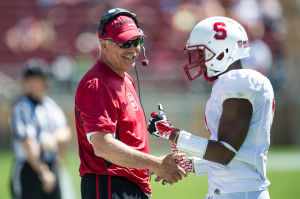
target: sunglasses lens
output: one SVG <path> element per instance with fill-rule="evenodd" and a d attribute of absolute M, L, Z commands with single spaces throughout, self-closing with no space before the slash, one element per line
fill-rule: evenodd
<path fill-rule="evenodd" d="M 141 43 L 141 38 L 140 37 L 134 40 L 129 40 L 126 42 L 120 45 L 121 48 L 130 48 L 133 43 L 134 47 L 136 47 L 140 45 Z"/>
<path fill-rule="evenodd" d="M 119 47 L 123 48 L 130 48 L 132 44 L 132 42 L 133 41 L 130 40 L 126 41 L 126 42 L 122 44 L 123 45 Z"/>
<path fill-rule="evenodd" d="M 140 45 L 141 41 L 139 37 L 138 39 L 134 40 L 133 43 L 134 47 L 138 47 L 136 46 Z"/>

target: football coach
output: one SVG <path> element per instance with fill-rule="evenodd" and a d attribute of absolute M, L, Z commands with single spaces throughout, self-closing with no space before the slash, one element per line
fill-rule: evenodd
<path fill-rule="evenodd" d="M 186 176 L 186 172 L 175 163 L 175 159 L 181 158 L 185 154 L 170 154 L 166 156 L 158 157 L 149 154 L 149 146 L 147 132 L 147 127 L 144 113 L 136 93 L 134 82 L 126 72 L 134 67 L 143 44 L 143 41 L 146 37 L 140 29 L 134 13 L 124 9 L 117 8 L 110 10 L 102 16 L 99 25 L 98 33 L 100 53 L 99 58 L 91 69 L 84 75 L 79 84 L 76 92 L 75 101 L 75 113 L 76 125 L 79 149 L 80 165 L 79 171 L 81 177 L 81 195 L 83 199 L 139 199 L 150 198 L 152 193 L 147 172 L 151 171 L 171 185 Z"/>

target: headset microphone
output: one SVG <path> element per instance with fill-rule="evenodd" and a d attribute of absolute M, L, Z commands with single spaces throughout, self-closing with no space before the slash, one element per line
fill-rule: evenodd
<path fill-rule="evenodd" d="M 148 59 L 144 59 L 143 61 L 142 59 L 142 65 L 144 66 L 148 66 L 149 64 L 149 60 Z"/>
<path fill-rule="evenodd" d="M 145 59 L 142 60 L 142 65 L 144 66 L 148 66 L 149 65 L 149 61 L 147 57 L 146 56 L 145 52 L 145 48 L 146 47 L 142 46 L 143 55 Z"/>

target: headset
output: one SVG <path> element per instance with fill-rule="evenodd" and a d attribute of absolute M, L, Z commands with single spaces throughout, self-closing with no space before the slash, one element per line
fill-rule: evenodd
<path fill-rule="evenodd" d="M 136 18 L 136 14 L 129 11 L 125 9 L 119 8 L 113 8 L 115 9 L 111 9 L 102 16 L 100 20 L 99 31 L 100 34 L 104 36 L 106 36 L 105 26 L 115 18 L 121 15 L 123 16 L 127 16 L 131 18 L 132 18 L 136 25 L 139 30 L 140 30 L 138 22 Z"/>
<path fill-rule="evenodd" d="M 133 19 L 138 29 L 142 34 L 143 32 L 140 28 L 138 22 L 136 18 L 136 14 L 125 9 L 121 8 L 114 8 L 112 9 L 111 9 L 102 16 L 100 20 L 100 24 L 98 28 L 99 33 L 104 36 L 108 35 L 107 34 L 105 30 L 105 26 L 109 23 L 115 18 L 121 15 L 123 16 L 127 16 Z M 143 60 L 142 61 L 143 66 L 147 66 L 149 63 L 149 61 L 146 56 L 145 52 L 145 48 L 143 44 L 143 36 L 142 38 L 141 47 L 143 51 L 143 55 L 145 59 Z"/>

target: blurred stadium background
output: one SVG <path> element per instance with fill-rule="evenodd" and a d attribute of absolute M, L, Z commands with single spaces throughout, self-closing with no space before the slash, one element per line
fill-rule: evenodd
<path fill-rule="evenodd" d="M 22 93 L 22 88 L 20 74 L 23 69 L 23 63 L 31 58 L 41 58 L 48 62 L 54 75 L 51 83 L 49 95 L 61 105 L 66 114 L 73 133 L 72 142 L 68 145 L 61 159 L 61 171 L 64 194 L 65 199 L 80 198 L 80 180 L 78 172 L 79 160 L 77 153 L 77 140 L 73 114 L 74 96 L 79 80 L 83 75 L 93 64 L 98 56 L 97 26 L 100 18 L 109 8 L 120 7 L 128 9 L 136 13 L 140 25 L 147 37 L 145 42 L 146 52 L 151 64 L 144 68 L 138 60 L 137 65 L 142 102 L 147 117 L 152 111 L 156 110 L 158 102 L 162 103 L 172 123 L 179 127 L 199 135 L 208 136 L 204 126 L 203 119 L 205 104 L 209 96 L 211 85 L 201 79 L 189 83 L 181 67 L 187 62 L 187 56 L 182 52 L 186 41 L 193 26 L 199 21 L 207 17 L 220 15 L 230 17 L 240 22 L 247 29 L 252 57 L 243 61 L 245 67 L 257 70 L 268 76 L 274 87 L 276 103 L 275 116 L 271 134 L 271 147 L 268 165 L 268 176 L 271 180 L 270 193 L 272 198 L 299 198 L 300 160 L 300 69 L 299 65 L 300 57 L 300 0 L 146 0 L 13 0 L 7 1 L 1 0 L 0 5 L 0 143 L 0 169 L 3 174 L 0 178 L 0 198 L 6 199 L 11 198 L 9 192 L 9 182 L 13 158 L 10 148 L 10 134 L 9 119 L 12 107 Z M 153 183 L 154 198 L 204 198 L 207 188 L 206 177 L 196 178 L 192 176 L 173 186 L 162 186 L 158 183 Z M 150 137 L 151 153 L 158 155 L 170 152 L 168 143 L 156 138 Z M 136 81 L 136 75 L 133 70 L 129 72 Z"/>

